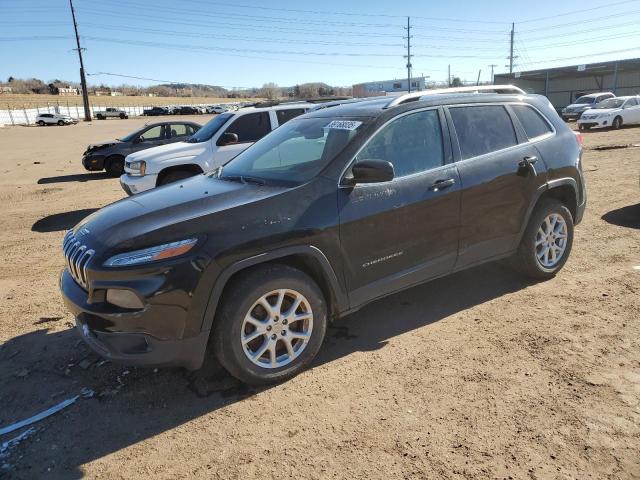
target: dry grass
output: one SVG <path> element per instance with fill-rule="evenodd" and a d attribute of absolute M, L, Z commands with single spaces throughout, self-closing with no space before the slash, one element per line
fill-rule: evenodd
<path fill-rule="evenodd" d="M 154 97 L 132 96 L 118 96 L 114 97 L 100 96 L 98 97 L 89 95 L 89 100 L 91 105 L 100 106 L 153 106 L 195 104 L 213 104 L 235 102 L 236 99 L 213 97 Z M 27 108 L 44 107 L 58 105 L 82 105 L 82 96 L 66 96 L 31 94 L 0 94 L 0 109 L 9 108 L 14 109 L 23 107 Z"/>

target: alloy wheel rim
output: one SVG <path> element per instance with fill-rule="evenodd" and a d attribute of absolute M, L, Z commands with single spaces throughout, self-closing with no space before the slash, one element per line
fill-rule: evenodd
<path fill-rule="evenodd" d="M 283 367 L 298 358 L 306 348 L 311 337 L 313 326 L 313 313 L 306 297 L 297 291 L 289 289 L 278 289 L 265 294 L 256 301 L 245 315 L 240 333 L 240 339 L 245 355 L 253 364 L 263 368 L 273 369 Z"/>
<path fill-rule="evenodd" d="M 537 261 L 545 268 L 553 268 L 560 262 L 566 250 L 568 237 L 567 225 L 565 219 L 557 213 L 554 213 L 549 215 L 544 219 L 537 232 L 535 245 Z"/>

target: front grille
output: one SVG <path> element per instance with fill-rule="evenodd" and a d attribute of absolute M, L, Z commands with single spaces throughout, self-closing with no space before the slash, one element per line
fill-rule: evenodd
<path fill-rule="evenodd" d="M 70 229 L 65 236 L 63 242 L 63 251 L 67 265 L 67 269 L 76 282 L 84 288 L 88 290 L 87 270 L 87 266 L 95 251 L 90 249 L 79 241 Z"/>

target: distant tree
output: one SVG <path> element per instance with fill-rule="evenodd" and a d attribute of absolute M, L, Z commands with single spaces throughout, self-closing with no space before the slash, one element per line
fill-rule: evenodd
<path fill-rule="evenodd" d="M 14 77 L 10 76 L 9 75 L 7 82 L 8 83 L 12 83 L 15 79 Z"/>
<path fill-rule="evenodd" d="M 296 98 L 300 98 L 301 94 L 300 90 L 300 86 L 296 84 L 293 90 L 293 96 Z"/>
<path fill-rule="evenodd" d="M 462 87 L 463 85 L 463 83 L 459 77 L 453 77 L 451 84 L 452 87 Z"/>
<path fill-rule="evenodd" d="M 267 99 L 272 100 L 281 97 L 281 89 L 276 83 L 271 82 L 263 84 L 263 85 L 260 91 L 260 96 Z"/>

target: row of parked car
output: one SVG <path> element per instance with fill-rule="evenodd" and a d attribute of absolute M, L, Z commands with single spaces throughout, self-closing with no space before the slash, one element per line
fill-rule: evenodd
<path fill-rule="evenodd" d="M 180 115 L 201 114 L 221 114 L 231 109 L 224 106 L 218 105 L 183 105 L 181 106 L 155 106 L 149 109 L 143 110 L 143 115 L 146 116 Z"/>
<path fill-rule="evenodd" d="M 511 257 L 522 273 L 539 280 L 552 278 L 564 265 L 571 252 L 575 226 L 581 221 L 586 204 L 580 135 L 563 122 L 546 98 L 511 88 L 451 89 L 320 105 L 301 103 L 246 108 L 217 116 L 184 140 L 128 154 L 121 182 L 128 194 L 147 192 L 122 200 L 91 214 L 65 235 L 63 249 L 67 264 L 59 282 L 66 304 L 76 318 L 78 332 L 93 350 L 111 360 L 131 365 L 200 367 L 210 354 L 231 374 L 247 384 L 264 385 L 284 381 L 309 366 L 320 349 L 330 320 L 352 313 L 374 300 L 430 280 L 486 262 Z M 179 123 L 149 126 L 161 139 L 172 139 Z M 132 141 L 144 144 L 151 138 L 148 130 L 131 134 Z M 208 173 L 158 188 L 152 188 L 203 171 Z"/>
<path fill-rule="evenodd" d="M 562 117 L 565 121 L 576 120 L 580 130 L 588 130 L 592 128 L 611 128 L 618 129 L 625 125 L 640 124 L 640 96 L 616 96 L 611 92 L 600 92 L 581 96 L 573 103 L 562 109 L 561 113 Z"/>

